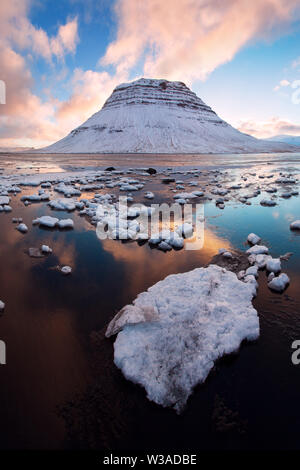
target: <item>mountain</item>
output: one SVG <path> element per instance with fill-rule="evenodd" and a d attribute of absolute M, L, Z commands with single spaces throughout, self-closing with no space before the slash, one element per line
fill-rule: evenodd
<path fill-rule="evenodd" d="M 266 140 L 274 142 L 282 142 L 287 144 L 296 146 L 300 146 L 300 136 L 284 135 L 277 135 L 267 139 Z"/>
<path fill-rule="evenodd" d="M 117 86 L 100 111 L 96 113 L 80 126 L 73 130 L 63 139 L 41 150 L 46 153 L 180 153 L 243 153 L 295 151 L 293 147 L 280 143 L 266 142 L 240 132 L 225 122 L 193 92 L 184 83 L 164 80 L 142 78 L 135 81 Z"/>

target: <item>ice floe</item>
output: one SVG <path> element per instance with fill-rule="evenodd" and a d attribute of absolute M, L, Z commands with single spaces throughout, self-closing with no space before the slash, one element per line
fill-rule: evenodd
<path fill-rule="evenodd" d="M 286 288 L 290 282 L 290 280 L 288 276 L 284 273 L 281 273 L 278 277 L 274 277 L 268 284 L 269 288 L 274 291 L 281 292 L 283 292 Z"/>
<path fill-rule="evenodd" d="M 126 378 L 145 387 L 149 399 L 165 407 L 172 407 L 179 412 L 183 409 L 189 396 L 196 385 L 205 381 L 216 360 L 224 355 L 237 351 L 243 339 L 254 340 L 259 337 L 259 323 L 257 313 L 251 302 L 254 294 L 252 282 L 246 283 L 240 281 L 235 274 L 215 265 L 204 268 L 198 268 L 187 273 L 171 275 L 137 296 L 132 305 L 124 307 L 107 328 L 107 336 L 119 332 L 114 345 L 114 361 Z"/>

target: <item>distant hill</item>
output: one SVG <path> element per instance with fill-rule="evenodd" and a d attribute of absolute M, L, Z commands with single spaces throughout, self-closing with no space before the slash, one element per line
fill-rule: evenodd
<path fill-rule="evenodd" d="M 300 146 L 300 136 L 284 135 L 276 135 L 276 136 L 266 139 L 266 140 L 274 142 L 281 142 L 292 145 L 299 146 Z"/>
<path fill-rule="evenodd" d="M 31 147 L 0 147 L 0 153 L 11 153 L 22 152 L 26 152 L 31 150 L 35 150 L 35 148 Z"/>

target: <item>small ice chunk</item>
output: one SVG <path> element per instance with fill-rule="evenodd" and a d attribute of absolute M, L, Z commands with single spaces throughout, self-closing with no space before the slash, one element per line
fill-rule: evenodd
<path fill-rule="evenodd" d="M 243 280 L 246 283 L 248 283 L 252 285 L 253 289 L 253 296 L 257 295 L 256 294 L 257 288 L 258 288 L 258 284 L 256 280 L 255 276 L 251 275 L 246 275 Z"/>
<path fill-rule="evenodd" d="M 267 262 L 271 257 L 268 255 L 267 255 L 260 254 L 255 257 L 255 264 L 258 268 L 259 269 L 264 269 L 266 266 Z"/>
<path fill-rule="evenodd" d="M 75 210 L 76 206 L 74 200 L 69 198 L 62 198 L 58 199 L 55 199 L 50 201 L 48 204 L 52 209 L 56 210 L 67 211 L 71 211 Z"/>
<path fill-rule="evenodd" d="M 73 269 L 69 266 L 64 266 L 61 268 L 61 272 L 65 275 L 67 275 L 71 274 L 72 270 Z"/>
<path fill-rule="evenodd" d="M 259 236 L 254 233 L 250 233 L 247 238 L 247 241 L 253 245 L 258 245 L 260 243 L 261 239 Z"/>
<path fill-rule="evenodd" d="M 41 248 L 42 253 L 48 254 L 52 253 L 52 249 L 48 246 L 46 245 L 42 245 Z"/>
<path fill-rule="evenodd" d="M 290 225 L 290 229 L 293 230 L 300 230 L 300 220 L 297 220 L 293 222 Z"/>
<path fill-rule="evenodd" d="M 231 259 L 233 258 L 233 254 L 231 252 L 227 251 L 226 250 L 223 254 L 222 252 L 222 255 L 224 258 Z"/>
<path fill-rule="evenodd" d="M 176 236 L 169 238 L 168 242 L 176 251 L 176 249 L 178 250 L 182 249 L 184 246 L 184 240 L 183 238 L 178 236 Z"/>
<path fill-rule="evenodd" d="M 267 260 L 266 267 L 267 271 L 272 272 L 273 272 L 276 274 L 280 272 L 281 270 L 281 262 L 279 258 L 271 258 Z"/>
<path fill-rule="evenodd" d="M 184 224 L 178 227 L 176 231 L 178 234 L 179 235 L 184 237 L 185 238 L 190 238 L 193 234 L 193 228 L 192 224 L 186 223 L 184 223 Z"/>
<path fill-rule="evenodd" d="M 27 228 L 26 224 L 22 223 L 20 224 L 15 228 L 20 232 L 23 233 L 27 233 L 28 231 L 28 226 Z"/>
<path fill-rule="evenodd" d="M 251 275 L 255 277 L 256 279 L 258 275 L 258 266 L 252 266 L 247 269 L 245 274 L 247 275 L 245 276 Z"/>
<path fill-rule="evenodd" d="M 165 241 L 161 241 L 157 246 L 158 249 L 162 251 L 171 251 L 172 249 L 172 247 Z"/>
<path fill-rule="evenodd" d="M 63 229 L 68 228 L 74 228 L 74 223 L 72 219 L 60 219 L 57 224 L 59 228 Z"/>
<path fill-rule="evenodd" d="M 260 245 L 254 245 L 245 252 L 250 255 L 252 254 L 256 255 L 261 254 L 268 254 L 269 250 L 266 246 Z"/>
<path fill-rule="evenodd" d="M 32 222 L 34 225 L 39 224 L 40 226 L 44 226 L 52 228 L 56 226 L 59 220 L 59 219 L 51 217 L 52 216 L 42 216 L 36 219 Z"/>
<path fill-rule="evenodd" d="M 7 196 L 0 196 L 0 205 L 8 205 L 10 201 L 10 198 Z"/>
<path fill-rule="evenodd" d="M 268 283 L 272 281 L 275 277 L 275 275 L 272 271 L 268 276 L 267 280 L 268 282 Z"/>
<path fill-rule="evenodd" d="M 273 207 L 271 206 L 276 206 L 276 204 L 277 204 L 275 200 L 272 200 L 264 199 L 263 200 L 262 199 L 260 203 L 262 206 Z"/>
<path fill-rule="evenodd" d="M 284 273 L 283 273 L 278 276 L 279 277 L 275 277 L 268 283 L 268 287 L 272 290 L 278 292 L 283 292 L 286 288 L 290 282 L 290 280 L 288 276 Z"/>

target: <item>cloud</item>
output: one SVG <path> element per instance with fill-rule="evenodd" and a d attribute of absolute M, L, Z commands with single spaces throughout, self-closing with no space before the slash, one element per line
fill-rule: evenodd
<path fill-rule="evenodd" d="M 26 144 L 31 146 L 33 141 L 38 145 L 43 145 L 63 136 L 68 130 L 66 126 L 58 126 L 55 120 L 56 102 L 50 98 L 47 102 L 43 102 L 33 91 L 34 83 L 26 56 L 29 49 L 32 55 L 40 56 L 50 62 L 55 57 L 62 61 L 66 53 L 74 53 L 78 42 L 77 23 L 77 18 L 69 19 L 65 25 L 61 25 L 58 29 L 57 36 L 49 37 L 45 31 L 32 25 L 27 16 L 29 12 L 30 0 L 0 0 L 0 49 L 1 79 L 6 83 L 6 104 L 0 106 L 0 142 L 2 146 L 13 146 Z"/>
<path fill-rule="evenodd" d="M 274 91 L 278 91 L 283 87 L 287 87 L 292 85 L 290 81 L 285 79 L 284 79 L 280 81 L 278 85 L 276 85 L 273 89 Z"/>
<path fill-rule="evenodd" d="M 72 88 L 72 93 L 69 99 L 63 102 L 58 104 L 58 108 L 56 116 L 59 122 L 66 124 L 67 122 L 70 129 L 79 125 L 94 113 L 100 110 L 105 101 L 112 92 L 116 85 L 129 78 L 125 75 L 118 75 L 112 76 L 106 72 L 98 72 L 90 70 L 85 71 L 79 68 L 74 71 L 74 73 L 71 84 Z"/>
<path fill-rule="evenodd" d="M 300 56 L 292 62 L 292 68 L 296 68 L 300 66 Z"/>
<path fill-rule="evenodd" d="M 133 0 L 117 0 L 115 9 L 118 23 L 117 39 L 109 45 L 104 57 L 99 61 L 103 66 L 114 65 L 119 73 L 132 69 L 139 61 L 143 61 L 144 75 L 154 77 L 184 80 L 190 82 L 199 79 L 204 79 L 217 67 L 231 60 L 240 49 L 251 41 L 266 38 L 279 26 L 283 28 L 299 16 L 299 0 L 257 0 L 250 2 L 246 0 L 179 0 L 144 0 L 140 2 Z"/>
<path fill-rule="evenodd" d="M 65 25 L 59 26 L 57 36 L 49 37 L 45 30 L 41 28 L 37 28 L 29 21 L 28 16 L 32 0 L 1 0 L 0 5 L 0 40 L 2 45 L 4 44 L 16 47 L 21 50 L 30 50 L 35 54 L 51 61 L 52 57 L 63 58 L 65 54 L 74 53 L 79 40 L 78 35 L 78 22 L 77 17 L 68 20 Z"/>
<path fill-rule="evenodd" d="M 56 34 L 51 36 L 43 29 L 32 24 L 29 15 L 33 0 L 0 0 L 0 50 L 1 78 L 7 83 L 7 105 L 0 107 L 0 145 L 32 145 L 41 146 L 58 140 L 100 108 L 117 83 L 133 78 L 141 63 L 144 75 L 152 77 L 184 80 L 190 84 L 195 80 L 204 79 L 217 67 L 231 60 L 239 50 L 251 41 L 269 38 L 279 26 L 281 31 L 299 16 L 299 0 L 257 0 L 250 2 L 246 0 L 159 0 L 116 0 L 115 9 L 117 20 L 116 38 L 108 47 L 105 55 L 99 62 L 104 67 L 115 66 L 115 72 L 75 69 L 69 83 L 70 97 L 63 103 L 52 97 L 51 88 L 47 88 L 47 102 L 40 99 L 33 91 L 35 85 L 30 71 L 31 63 L 38 56 L 52 65 L 58 77 L 62 76 L 57 66 L 64 67 L 64 59 L 67 54 L 74 54 L 79 41 L 77 17 L 69 18 L 57 28 Z M 90 21 L 94 3 L 89 0 L 86 9 L 86 21 Z M 105 0 L 105 5 L 111 4 Z"/>
<path fill-rule="evenodd" d="M 79 40 L 78 35 L 78 28 L 77 17 L 69 21 L 64 25 L 60 25 L 57 36 L 53 38 L 51 38 L 50 43 L 50 48 L 52 53 L 58 57 L 62 58 L 66 52 L 71 53 L 75 53 L 76 47 Z"/>
<path fill-rule="evenodd" d="M 259 122 L 252 120 L 247 121 L 243 121 L 239 124 L 238 129 L 242 132 L 252 135 L 258 138 L 268 138 L 277 135 L 287 134 L 296 136 L 300 136 L 300 124 L 295 124 L 290 121 L 286 119 L 281 119 L 277 117 L 273 117 L 268 120 Z"/>

